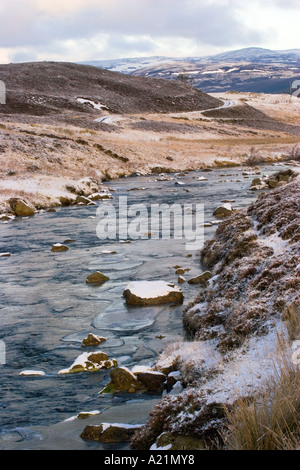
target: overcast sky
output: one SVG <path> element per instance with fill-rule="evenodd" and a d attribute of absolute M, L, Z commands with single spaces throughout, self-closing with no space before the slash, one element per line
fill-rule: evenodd
<path fill-rule="evenodd" d="M 46 60 L 69 61 L 75 62 L 80 61 L 158 55 L 178 57 L 183 56 L 203 56 L 230 50 L 253 46 L 274 49 L 287 49 L 300 48 L 300 0 L 252 0 L 248 2 L 239 0 L 0 0 L 0 63 Z"/>

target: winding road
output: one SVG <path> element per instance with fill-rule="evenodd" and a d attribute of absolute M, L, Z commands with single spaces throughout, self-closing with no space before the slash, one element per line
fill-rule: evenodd
<path fill-rule="evenodd" d="M 201 110 L 197 111 L 184 112 L 180 113 L 176 113 L 176 117 L 177 116 L 192 116 L 196 114 L 201 114 L 208 111 L 212 111 L 220 109 L 229 108 L 237 105 L 239 103 L 235 100 L 224 100 L 222 105 L 218 107 L 214 108 Z M 110 124 L 110 125 L 122 120 L 126 118 L 120 115 L 106 115 L 95 119 L 95 122 Z M 175 114 L 172 113 L 173 117 Z"/>

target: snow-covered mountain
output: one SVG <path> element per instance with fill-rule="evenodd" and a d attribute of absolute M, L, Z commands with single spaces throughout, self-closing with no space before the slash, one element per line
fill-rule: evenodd
<path fill-rule="evenodd" d="M 238 50 L 231 51 L 219 54 L 205 58 L 205 60 L 212 63 L 227 62 L 234 62 L 261 63 L 267 64 L 272 63 L 285 63 L 287 64 L 300 61 L 300 49 L 288 50 L 272 50 L 256 47 L 251 47 Z"/>
<path fill-rule="evenodd" d="M 284 50 L 278 51 L 255 47 L 225 52 L 212 56 L 200 57 L 183 57 L 179 58 L 158 56 L 149 57 L 127 58 L 111 60 L 87 61 L 85 64 L 131 75 L 147 76 L 157 78 L 186 80 L 207 93 L 229 91 L 242 91 L 272 93 L 289 93 L 293 81 L 300 78 L 300 49 Z"/>
<path fill-rule="evenodd" d="M 107 60 L 99 60 L 80 62 L 83 64 L 90 65 L 118 72 L 132 74 L 138 70 L 150 67 L 160 66 L 167 63 L 180 63 L 178 62 L 198 64 L 229 63 L 243 62 L 248 63 L 279 63 L 287 64 L 300 62 L 300 49 L 282 50 L 277 51 L 256 47 L 250 47 L 238 50 L 229 51 L 215 55 L 199 57 L 173 57 L 157 56 L 115 59 Z"/>
<path fill-rule="evenodd" d="M 112 71 L 129 74 L 133 74 L 133 72 L 146 67 L 151 67 L 158 66 L 167 62 L 176 60 L 176 59 L 160 56 L 154 56 L 150 57 L 126 58 L 107 60 L 99 60 L 80 62 L 84 65 L 89 65 L 110 70 Z"/>

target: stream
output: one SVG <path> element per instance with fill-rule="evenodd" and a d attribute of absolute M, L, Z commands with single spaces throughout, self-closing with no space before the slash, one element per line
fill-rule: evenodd
<path fill-rule="evenodd" d="M 187 251 L 184 239 L 137 239 L 126 245 L 117 240 L 100 240 L 96 234 L 98 220 L 95 206 L 72 206 L 58 209 L 54 212 L 41 211 L 31 218 L 17 218 L 6 224 L 0 224 L 0 252 L 10 252 L 12 256 L 0 258 L 0 338 L 6 347 L 5 364 L 0 364 L 0 449 L 39 448 L 44 439 L 42 429 L 46 430 L 83 411 L 105 411 L 106 420 L 128 405 L 132 422 L 145 421 L 149 409 L 161 396 L 153 394 L 109 394 L 99 396 L 99 392 L 110 380 L 108 370 L 61 375 L 57 374 L 61 369 L 68 368 L 83 351 L 80 343 L 90 332 L 102 336 L 108 340 L 97 348 L 117 360 L 119 365 L 129 367 L 151 364 L 162 349 L 169 344 L 186 339 L 182 326 L 182 308 L 197 295 L 198 287 L 187 283 L 179 284 L 185 296 L 183 305 L 166 304 L 158 306 L 128 307 L 122 295 L 125 287 L 130 281 L 147 280 L 165 280 L 178 285 L 174 265 L 191 269 L 183 275 L 187 279 L 201 273 L 199 251 Z M 123 178 L 105 183 L 115 197 L 108 203 L 117 206 L 119 196 L 127 196 L 129 204 L 205 204 L 205 222 L 216 221 L 212 211 L 225 200 L 232 200 L 233 209 L 246 208 L 259 194 L 248 189 L 255 175 L 246 175 L 243 166 L 205 172 L 201 171 L 167 175 L 168 181 L 157 181 L 156 175 Z M 110 278 L 100 286 L 87 285 L 85 281 L 88 275 L 98 269 Z M 79 433 L 66 447 L 106 448 L 97 443 L 79 443 Z M 51 253 L 53 243 L 64 243 L 68 238 L 68 252 Z M 260 166 L 260 174 L 269 175 L 279 170 L 283 166 Z M 43 371 L 43 376 L 20 376 L 20 372 L 27 369 Z M 217 224 L 205 227 L 205 240 L 213 237 Z M 207 180 L 199 181 L 204 176 Z"/>

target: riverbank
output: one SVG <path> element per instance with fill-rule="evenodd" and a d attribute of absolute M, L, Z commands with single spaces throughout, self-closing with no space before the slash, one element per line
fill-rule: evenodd
<path fill-rule="evenodd" d="M 216 116 L 210 117 L 206 116 L 204 111 L 169 113 L 113 114 L 106 111 L 97 111 L 107 123 L 104 128 L 94 129 L 95 115 L 89 117 L 92 126 L 83 128 L 67 123 L 54 124 L 49 122 L 41 122 L 39 118 L 32 116 L 23 121 L 16 116 L 12 115 L 0 124 L 0 213 L 5 213 L 9 208 L 6 202 L 11 198 L 22 198 L 36 209 L 61 205 L 60 197 L 66 198 L 72 196 L 67 188 L 86 178 L 94 181 L 99 185 L 105 181 L 134 174 L 147 175 L 197 170 L 209 168 L 228 168 L 238 165 L 255 165 L 263 163 L 282 162 L 299 159 L 299 136 L 297 132 L 299 120 L 299 100 L 283 95 L 232 94 L 226 93 L 217 97 L 222 103 L 234 99 L 232 107 L 216 110 Z M 254 115 L 249 117 L 247 113 L 247 106 L 255 106 Z M 217 116 L 221 112 L 233 113 L 233 117 Z M 262 115 L 256 116 L 256 107 Z M 265 119 L 270 124 L 265 129 Z M 237 108 L 238 118 L 234 113 Z"/>
<path fill-rule="evenodd" d="M 297 397 L 298 391 L 299 369 L 295 342 L 299 342 L 300 334 L 299 322 L 300 308 L 299 288 L 300 284 L 299 258 L 300 252 L 300 175 L 288 184 L 263 194 L 248 208 L 220 224 L 213 239 L 206 242 L 201 254 L 201 263 L 212 271 L 212 277 L 205 287 L 200 288 L 198 296 L 188 305 L 183 314 L 183 324 L 193 337 L 193 342 L 174 344 L 164 351 L 155 364 L 159 371 L 174 364 L 186 389 L 175 397 L 166 395 L 151 413 L 148 423 L 136 433 L 132 443 L 134 449 L 165 448 L 176 450 L 213 448 L 243 450 L 267 450 L 299 448 L 299 430 L 300 403 Z"/>
<path fill-rule="evenodd" d="M 134 440 L 134 445 L 146 448 L 157 445 L 170 446 L 164 439 L 177 440 L 173 447 L 188 446 L 181 436 L 187 436 L 193 450 L 204 444 L 198 433 L 200 421 L 215 436 L 223 425 L 225 417 L 213 403 L 222 404 L 241 387 L 253 397 L 262 378 L 268 376 L 276 351 L 277 327 L 282 326 L 279 312 L 266 319 L 259 306 L 274 306 L 265 297 L 263 292 L 250 303 L 252 290 L 246 290 L 246 281 L 250 283 L 255 269 L 257 273 L 270 262 L 281 262 L 281 257 L 285 259 L 283 274 L 289 269 L 288 242 L 281 242 L 278 237 L 264 238 L 257 224 L 250 226 L 260 210 L 265 215 L 265 204 L 270 204 L 270 217 L 276 217 L 280 191 L 287 190 L 286 205 L 278 211 L 292 221 L 296 211 L 288 211 L 296 191 L 291 191 L 278 180 L 278 189 L 263 191 L 261 208 L 256 200 L 253 216 L 243 214 L 259 192 L 250 190 L 252 179 L 260 177 L 263 181 L 281 168 L 269 166 L 251 172 L 239 167 L 205 173 L 198 172 L 175 177 L 138 177 L 111 182 L 108 186 L 116 191 L 115 195 L 127 195 L 131 203 L 149 203 L 152 198 L 171 204 L 176 196 L 176 202 L 205 201 L 205 223 L 206 249 L 211 263 L 199 264 L 199 253 L 189 254 L 180 240 L 166 241 L 142 240 L 126 245 L 112 240 L 100 245 L 95 235 L 96 220 L 94 206 L 72 206 L 58 209 L 56 213 L 39 213 L 31 219 L 18 218 L 2 228 L 3 251 L 12 253 L 11 258 L 3 258 L 2 282 L 4 299 L 8 305 L 3 310 L 1 337 L 7 342 L 8 360 L 1 377 L 16 397 L 26 395 L 26 400 L 11 401 L 11 391 L 5 399 L 4 417 L 6 431 L 0 435 L 3 448 L 103 448 L 101 443 L 81 440 L 80 436 L 86 425 L 121 421 L 114 413 L 114 408 L 123 403 L 125 409 L 144 413 L 138 421 L 133 413 L 129 422 L 144 425 L 150 412 L 150 420 Z M 65 377 L 56 374 L 70 365 L 79 354 L 81 341 L 92 331 L 108 339 L 99 347 L 116 359 L 121 367 L 151 364 L 151 368 L 176 369 L 177 386 L 160 401 L 160 393 L 151 405 L 144 395 L 120 393 L 97 396 L 99 392 L 109 381 L 109 373 L 101 370 L 95 374 L 85 372 Z M 184 305 L 128 309 L 121 298 L 128 281 L 165 279 L 176 284 L 178 279 L 176 266 L 190 269 L 182 275 L 188 280 L 197 277 L 204 268 L 215 274 L 215 256 L 226 263 L 232 253 L 236 255 L 226 272 L 226 267 L 211 279 L 212 287 L 208 289 L 185 282 L 181 285 L 184 296 Z M 233 207 L 239 210 L 234 216 L 221 224 L 215 241 L 214 209 L 221 200 L 234 200 Z M 85 283 L 86 275 L 99 268 L 111 279 L 99 288 L 89 286 Z M 51 253 L 51 244 L 67 238 L 71 241 L 68 252 L 57 254 Z M 99 410 L 98 415 L 53 425 L 86 410 Z M 19 376 L 20 372 L 27 369 L 45 371 L 45 376 Z M 182 311 L 185 325 L 194 336 L 193 341 L 183 340 Z M 241 305 L 241 325 L 230 309 L 239 301 Z M 245 233 L 249 238 L 248 253 L 238 249 L 239 244 L 243 247 Z M 202 303 L 210 303 L 205 294 L 211 295 L 211 309 L 201 308 Z M 243 292 L 248 296 L 247 309 L 243 312 Z M 159 443 L 157 431 L 169 434 Z M 211 410 L 217 425 L 210 427 Z M 276 218 L 269 224 L 271 228 L 281 220 Z M 293 235 L 292 224 L 286 235 Z M 204 297 L 192 302 L 196 294 Z M 275 253 L 268 255 L 269 244 Z M 32 399 L 37 413 L 32 414 Z M 120 443 L 114 443 L 113 448 L 120 448 Z M 281 228 L 287 223 L 282 218 Z"/>

